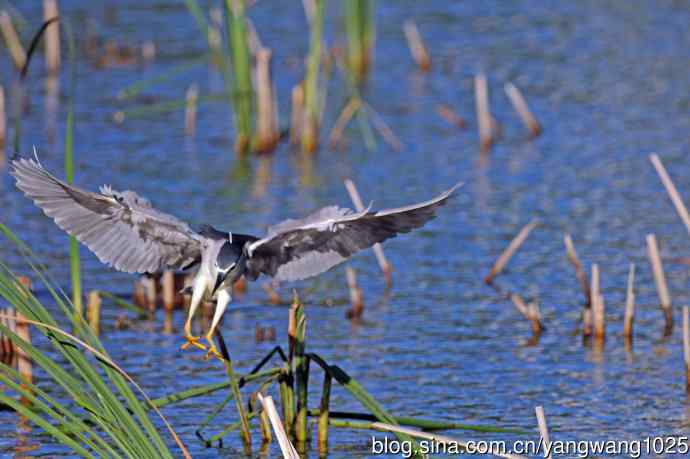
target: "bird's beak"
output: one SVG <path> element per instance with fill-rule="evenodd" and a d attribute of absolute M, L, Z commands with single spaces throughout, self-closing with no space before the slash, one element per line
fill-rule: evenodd
<path fill-rule="evenodd" d="M 226 274 L 219 272 L 218 273 L 216 279 L 216 281 L 211 295 L 215 295 L 216 292 L 223 282 L 225 280 Z"/>

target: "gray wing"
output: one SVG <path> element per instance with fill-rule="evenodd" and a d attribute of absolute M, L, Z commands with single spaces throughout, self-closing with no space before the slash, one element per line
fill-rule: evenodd
<path fill-rule="evenodd" d="M 170 215 L 154 209 L 147 200 L 130 191 L 118 192 L 107 186 L 101 187 L 101 193 L 88 192 L 67 184 L 53 176 L 36 161 L 23 159 L 13 161 L 11 174 L 16 178 L 17 186 L 65 231 L 87 246 L 103 262 L 125 272 L 155 272 L 167 268 L 185 268 L 201 258 L 201 238 L 184 222 Z"/>
<path fill-rule="evenodd" d="M 319 274 L 344 261 L 356 252 L 393 237 L 400 233 L 405 233 L 422 226 L 434 217 L 437 208 L 444 205 L 453 192 L 461 184 L 456 185 L 432 200 L 404 207 L 373 212 L 366 210 L 355 214 L 352 210 L 335 207 L 326 207 L 301 220 L 288 220 L 269 229 L 267 236 L 249 245 L 247 249 L 247 271 L 245 275 L 251 279 L 256 279 L 261 273 L 286 281 L 303 279 Z"/>

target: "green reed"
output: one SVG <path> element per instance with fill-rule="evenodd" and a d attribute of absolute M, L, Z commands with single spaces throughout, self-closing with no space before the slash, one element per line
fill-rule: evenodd
<path fill-rule="evenodd" d="M 347 0 L 343 1 L 344 9 L 345 30 L 347 37 L 347 66 L 352 78 L 355 83 L 361 83 L 365 78 L 368 72 L 371 61 L 371 56 L 374 44 L 375 36 L 375 15 L 374 0 Z"/>
<path fill-rule="evenodd" d="M 238 153 L 244 154 L 249 151 L 251 143 L 253 112 L 253 92 L 251 74 L 251 59 L 248 41 L 248 29 L 245 11 L 244 0 L 225 0 L 228 30 L 228 43 L 231 59 L 233 76 L 232 80 L 231 99 L 234 111 L 236 136 L 235 148 Z"/>
<path fill-rule="evenodd" d="M 321 106 L 319 81 L 322 49 L 322 41 L 325 5 L 325 0 L 314 0 L 314 7 L 313 16 L 310 20 L 310 38 L 309 53 L 307 59 L 307 68 L 304 85 L 304 122 L 302 128 L 302 150 L 307 153 L 314 152 L 318 145 L 320 119 L 321 117 Z"/>

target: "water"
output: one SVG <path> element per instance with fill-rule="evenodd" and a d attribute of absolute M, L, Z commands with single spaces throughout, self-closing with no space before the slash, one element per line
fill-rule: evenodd
<path fill-rule="evenodd" d="M 261 234 L 268 224 L 332 203 L 349 204 L 342 179 L 356 180 L 365 201 L 374 200 L 377 207 L 400 205 L 429 197 L 463 179 L 466 184 L 439 217 L 421 231 L 390 241 L 384 248 L 394 267 L 394 287 L 388 295 L 373 255 L 366 252 L 353 259 L 366 300 L 365 323 L 355 327 L 344 319 L 348 298 L 343 266 L 316 279 L 296 284 L 308 308 L 308 348 L 345 369 L 394 414 L 515 427 L 532 433 L 527 436 L 452 432 L 456 437 L 513 440 L 538 438 L 533 407 L 544 405 L 553 439 L 639 439 L 659 435 L 687 435 L 690 422 L 679 325 L 670 339 L 661 339 L 663 321 L 646 255 L 645 234 L 657 234 L 679 323 L 681 305 L 690 303 L 687 268 L 669 259 L 687 254 L 689 240 L 646 155 L 658 151 L 684 197 L 690 193 L 690 167 L 686 161 L 689 128 L 688 7 L 684 2 L 552 2 L 541 0 L 513 2 L 378 2 L 376 64 L 364 94 L 405 145 L 398 154 L 381 140 L 376 152 L 367 152 L 356 126 L 347 131 L 347 146 L 341 151 L 322 151 L 309 165 L 283 145 L 273 156 L 248 161 L 246 175 L 231 150 L 233 142 L 231 115 L 225 103 L 201 104 L 195 139 L 184 138 L 182 111 L 113 124 L 112 113 L 156 100 L 180 99 L 189 83 L 199 83 L 202 95 L 222 91 L 222 76 L 204 64 L 150 89 L 136 102 L 118 102 L 115 94 L 130 83 L 156 75 L 200 54 L 206 46 L 182 3 L 140 0 L 106 8 L 73 1 L 61 2 L 62 13 L 80 33 L 93 23 L 105 37 L 135 45 L 151 38 L 160 48 L 152 65 L 98 69 L 79 51 L 77 73 L 76 129 L 77 183 L 92 189 L 103 183 L 139 191 L 158 207 L 193 222 L 206 222 L 234 231 Z M 105 309 L 103 337 L 110 353 L 154 397 L 224 378 L 218 362 L 204 362 L 200 353 L 179 351 L 183 312 L 174 314 L 175 334 L 163 334 L 161 316 L 120 331 L 113 326 L 119 310 Z M 288 118 L 289 90 L 303 75 L 301 59 L 306 50 L 305 21 L 298 2 L 260 2 L 249 12 L 265 45 L 272 48 L 283 125 Z M 36 145 L 45 166 L 61 172 L 69 66 L 63 67 L 56 113 L 52 114 L 39 54 L 27 82 L 30 104 L 23 126 L 22 153 Z M 240 371 L 246 371 L 276 343 L 255 343 L 254 326 L 275 326 L 278 343 L 286 343 L 287 308 L 267 305 L 265 292 L 255 283 L 228 311 L 222 328 Z M 46 260 L 62 286 L 69 286 L 66 237 L 16 190 L 6 173 L 0 181 L 1 218 Z M 608 324 L 606 348 L 597 354 L 575 334 L 582 296 L 563 249 L 563 233 L 571 232 L 583 262 L 600 264 Z M 481 281 L 496 257 L 518 230 L 533 217 L 540 222 L 498 282 L 504 287 L 539 300 L 547 329 L 537 346 L 527 346 L 529 323 Z M 237 433 L 226 436 L 223 449 L 206 448 L 193 435 L 196 427 L 225 394 L 216 394 L 167 407 L 165 412 L 196 458 L 235 457 L 242 450 Z M 488 73 L 492 111 L 503 127 L 503 136 L 484 163 L 479 158 L 471 77 L 480 69 Z M 101 288 L 128 296 L 133 278 L 111 271 L 82 249 L 85 289 Z M 520 87 L 545 128 L 542 137 L 529 142 L 501 87 L 508 80 Z M 404 42 L 402 22 L 414 17 L 433 54 L 434 69 L 426 76 L 415 70 Z M 369 457 L 370 432 L 332 429 L 330 458 Z M 628 262 L 638 265 L 634 351 L 624 351 L 622 320 Z M 324 137 L 347 98 L 343 77 L 336 72 L 329 85 Z M 21 442 L 13 416 L 4 412 L 0 436 L 0 451 L 10 457 Z M 465 132 L 452 128 L 434 112 L 438 103 L 448 103 L 471 124 Z M 62 455 L 65 451 L 41 434 L 28 438 L 35 455 Z M 336 1 L 329 4 L 327 43 L 343 42 Z M 333 390 L 332 408 L 360 411 L 358 404 L 339 388 Z M 39 2 L 22 2 L 19 9 L 33 29 L 41 16 Z M 11 87 L 12 71 L 5 53 L 0 71 L 5 88 Z M 229 409 L 206 434 L 211 435 L 236 418 Z M 22 268 L 4 240 L 0 242 L 3 258 Z M 274 443 L 268 456 L 279 455 Z M 279 291 L 287 299 L 290 285 Z"/>

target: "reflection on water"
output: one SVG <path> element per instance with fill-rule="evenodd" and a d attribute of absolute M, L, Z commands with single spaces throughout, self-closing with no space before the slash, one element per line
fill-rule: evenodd
<path fill-rule="evenodd" d="M 690 11 L 684 2 L 457 2 L 378 2 L 377 40 L 374 68 L 361 94 L 405 145 L 399 153 L 383 140 L 369 153 L 355 122 L 345 128 L 342 152 L 325 150 L 306 158 L 283 143 L 273 156 L 237 160 L 233 152 L 232 116 L 225 103 L 199 101 L 195 138 L 184 136 L 184 110 L 112 124 L 112 113 L 153 101 L 179 100 L 191 83 L 198 82 L 201 95 L 223 91 L 222 75 L 213 65 L 192 67 L 144 90 L 140 101 L 117 101 L 116 94 L 131 83 L 157 76 L 202 53 L 208 46 L 183 6 L 140 0 L 102 8 L 83 2 L 61 2 L 76 31 L 94 22 L 104 39 L 127 46 L 152 40 L 157 44 L 156 58 L 149 66 L 119 65 L 100 69 L 78 54 L 75 151 L 78 183 L 92 190 L 103 183 L 139 192 L 163 210 L 190 221 L 258 235 L 279 219 L 305 215 L 318 206 L 350 203 L 342 181 L 351 177 L 375 208 L 400 205 L 431 197 L 462 179 L 467 185 L 427 228 L 388 242 L 385 253 L 395 269 L 389 293 L 372 252 L 352 260 L 366 301 L 363 322 L 353 326 L 344 319 L 349 300 L 344 268 L 296 285 L 307 306 L 309 348 L 347 370 L 394 414 L 503 425 L 535 433 L 534 406 L 544 405 L 553 439 L 611 439 L 687 433 L 689 419 L 679 327 L 669 340 L 659 341 L 663 325 L 645 249 L 645 234 L 656 232 L 674 306 L 690 303 L 687 266 L 665 261 L 690 251 L 687 236 L 648 161 L 648 152 L 658 152 L 684 198 L 690 197 L 688 90 L 690 86 L 687 27 Z M 155 397 L 200 384 L 224 380 L 223 368 L 197 354 L 179 352 L 182 311 L 166 319 L 162 311 L 153 321 L 130 318 L 131 326 L 120 329 L 114 325 L 123 312 L 105 304 L 101 322 L 107 350 Z M 21 149 L 25 155 L 36 145 L 46 166 L 59 172 L 64 167 L 60 143 L 67 114 L 59 92 L 69 85 L 65 65 L 60 80 L 47 80 L 39 58 L 25 83 L 26 99 L 20 99 L 11 66 L 0 66 L 0 79 L 7 92 L 8 114 L 36 106 L 23 117 Z M 282 120 L 288 120 L 290 91 L 301 80 L 307 43 L 302 7 L 290 2 L 258 2 L 249 12 L 264 45 L 273 50 L 273 68 Z M 278 343 L 286 343 L 287 308 L 269 304 L 266 292 L 256 282 L 230 307 L 222 327 L 239 371 L 248 371 L 275 343 L 256 341 L 256 326 L 276 329 Z M 0 181 L 0 218 L 33 247 L 64 287 L 69 285 L 66 236 L 15 190 L 6 174 Z M 563 235 L 571 232 L 585 267 L 599 263 L 608 320 L 604 346 L 584 345 L 574 330 L 581 313 L 581 292 L 563 250 Z M 495 259 L 521 227 L 532 218 L 541 221 L 500 277 L 502 287 L 539 301 L 546 330 L 534 346 L 524 346 L 532 331 L 511 304 L 481 282 Z M 195 428 L 227 394 L 219 393 L 167 407 L 164 411 L 197 458 L 216 458 L 220 453 L 196 440 Z M 504 131 L 488 156 L 479 156 L 472 80 L 478 69 L 488 74 L 490 111 Z M 17 417 L 0 411 L 0 453 L 15 454 L 17 445 L 42 445 L 37 454 L 56 456 L 65 451 L 34 431 L 18 437 Z M 93 255 L 82 249 L 85 287 L 129 295 L 133 278 L 102 266 Z M 501 87 L 510 80 L 519 87 L 545 131 L 531 142 Z M 418 73 L 405 44 L 402 23 L 415 19 L 435 61 L 428 74 Z M 626 349 L 622 333 L 628 263 L 639 266 L 633 352 Z M 366 457 L 368 432 L 332 429 L 330 458 Z M 342 77 L 333 72 L 322 126 L 325 137 L 350 97 Z M 435 112 L 444 103 L 468 121 L 468 129 L 455 130 Z M 333 409 L 356 411 L 362 408 L 340 388 L 333 388 Z M 226 435 L 220 455 L 232 457 L 242 446 L 235 432 Z M 24 268 L 4 240 L 0 242 L 1 257 L 20 270 Z M 21 12 L 32 25 L 42 14 L 29 2 L 21 2 Z M 229 408 L 209 430 L 213 435 L 236 418 Z M 517 439 L 515 435 L 462 433 L 462 437 Z M 336 26 L 327 28 L 328 45 L 343 41 Z M 289 298 L 291 285 L 279 286 L 280 298 Z M 337 21 L 338 9 L 333 1 L 329 21 Z M 50 305 L 48 294 L 37 285 L 39 297 Z M 265 457 L 278 455 L 275 443 Z"/>

